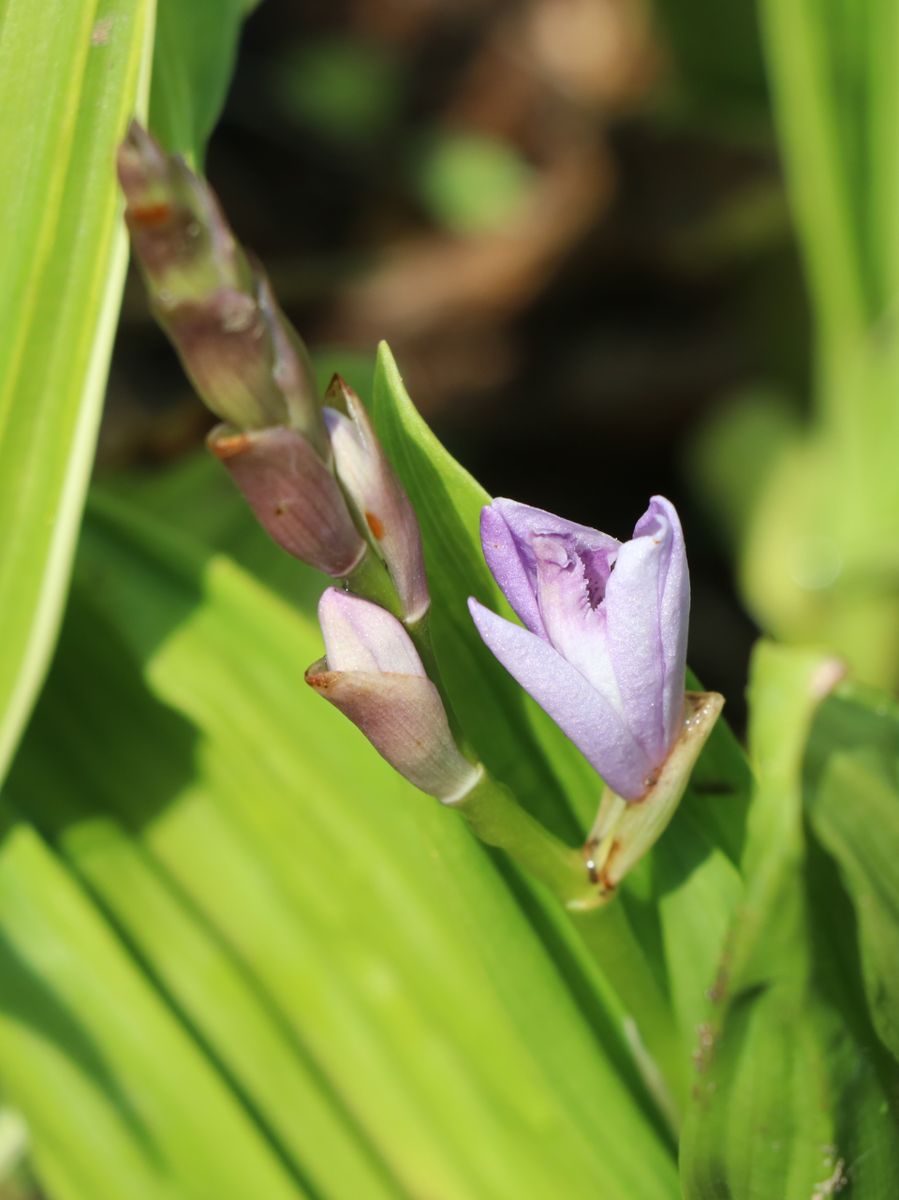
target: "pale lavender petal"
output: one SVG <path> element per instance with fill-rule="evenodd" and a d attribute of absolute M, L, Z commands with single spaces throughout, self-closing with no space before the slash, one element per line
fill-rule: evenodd
<path fill-rule="evenodd" d="M 491 505 L 505 520 L 514 536 L 524 542 L 528 542 L 533 534 L 539 536 L 557 534 L 571 537 L 576 542 L 598 548 L 603 547 L 614 549 L 620 545 L 618 540 L 587 526 L 564 519 L 543 509 L 501 497 L 495 499 Z"/>
<path fill-rule="evenodd" d="M 466 793 L 479 777 L 479 770 L 462 756 L 454 742 L 440 695 L 431 681 L 421 675 L 385 674 L 364 670 L 334 671 L 329 662 L 323 660 L 307 670 L 306 681 L 353 722 L 387 761 L 415 786 L 446 803 L 452 803 Z"/>
<path fill-rule="evenodd" d="M 400 621 L 381 607 L 362 598 L 330 587 L 323 594 L 319 603 L 318 615 L 325 643 L 328 669 L 339 672 L 380 672 L 421 677 L 427 676 L 411 638 Z"/>
<path fill-rule="evenodd" d="M 541 706 L 581 751 L 611 788 L 624 798 L 635 799 L 643 794 L 654 766 L 612 705 L 573 667 L 545 641 L 521 627 L 501 618 L 471 598 L 469 607 L 478 630 L 488 648 L 518 682 Z"/>
<path fill-rule="evenodd" d="M 484 507 L 481 512 L 480 529 L 483 551 L 488 567 L 516 614 L 532 632 L 546 636 L 535 593 L 536 578 L 531 555 L 523 542 L 516 538 L 503 514 L 502 505 L 511 505 L 511 501 L 495 501 L 493 505 Z"/>
<path fill-rule="evenodd" d="M 566 520 L 544 510 L 499 497 L 481 513 L 481 534 L 485 557 L 491 572 L 517 615 L 531 631 L 546 636 L 543 620 L 536 602 L 537 568 L 534 546 L 534 538 L 554 536 L 564 539 L 567 546 L 584 560 L 593 606 L 599 602 L 613 561 L 620 543 L 615 539 L 594 529 Z"/>
<path fill-rule="evenodd" d="M 629 726 L 656 766 L 665 759 L 676 732 L 683 704 L 685 650 L 688 604 L 682 592 L 686 571 L 682 537 L 675 512 L 668 502 L 655 498 L 635 529 L 635 536 L 621 548 L 604 600 L 609 650 Z"/>
<path fill-rule="evenodd" d="M 683 711 L 690 604 L 689 572 L 682 529 L 678 515 L 673 505 L 665 497 L 653 496 L 647 511 L 635 527 L 635 535 L 643 535 L 657 529 L 667 523 L 669 543 L 666 565 L 660 573 L 660 632 L 665 668 L 663 690 L 663 717 L 666 748 L 670 746 L 680 731 Z"/>

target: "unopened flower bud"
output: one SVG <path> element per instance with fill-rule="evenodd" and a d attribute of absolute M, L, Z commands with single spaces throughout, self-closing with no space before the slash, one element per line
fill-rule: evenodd
<path fill-rule="evenodd" d="M 145 130 L 133 122 L 118 155 L 118 173 L 126 200 L 126 218 L 135 255 L 146 282 L 154 313 L 173 343 L 204 402 L 214 413 L 238 429 L 258 429 L 273 425 L 290 425 L 304 432 L 324 454 L 327 444 L 307 352 L 276 304 L 263 270 L 251 262 L 237 243 L 209 186 L 192 173 L 180 156 L 168 156 Z"/>
<path fill-rule="evenodd" d="M 365 408 L 358 396 L 339 376 L 335 376 L 327 392 L 324 416 L 330 439 L 337 476 L 355 511 L 359 525 L 367 531 L 372 546 L 385 564 L 396 589 L 404 618 L 410 624 L 424 616 L 430 604 L 419 525 L 414 510 L 377 437 Z"/>
<path fill-rule="evenodd" d="M 263 527 L 274 540 L 293 556 L 336 578 L 343 577 L 352 571 L 367 552 L 367 548 L 354 524 L 337 481 L 308 440 L 296 430 L 280 426 L 260 430 L 240 431 L 219 425 L 209 436 L 208 443 L 212 451 L 227 468 Z"/>
<path fill-rule="evenodd" d="M 426 674 L 415 647 L 401 622 L 376 604 L 333 588 L 324 592 L 318 609 L 327 655 L 306 671 L 306 682 L 344 713 L 394 768 L 417 787 L 445 803 L 455 803 L 467 795 L 482 776 L 482 770 L 465 759 L 455 744 L 440 694 Z"/>
<path fill-rule="evenodd" d="M 196 177 L 180 156 L 167 155 L 153 137 L 136 122 L 132 122 L 117 155 L 118 178 L 126 199 L 125 219 L 130 233 L 134 252 L 148 283 L 154 303 L 165 310 L 186 301 L 201 300 L 219 289 L 244 289 L 250 274 L 248 262 L 233 236 L 212 190 Z"/>

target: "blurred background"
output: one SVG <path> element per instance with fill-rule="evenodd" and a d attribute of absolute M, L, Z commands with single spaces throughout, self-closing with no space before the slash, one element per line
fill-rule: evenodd
<path fill-rule="evenodd" d="M 707 685 L 726 692 L 732 721 L 742 723 L 742 691 L 754 628 L 734 595 L 731 558 L 689 486 L 691 454 L 709 414 L 749 387 L 803 394 L 808 367 L 808 316 L 772 132 L 755 13 L 750 0 L 528 0 L 390 0 L 384 3 L 265 0 L 246 23 L 227 106 L 210 147 L 206 168 L 241 239 L 265 261 L 280 299 L 326 372 L 339 367 L 365 393 L 376 340 L 389 340 L 417 405 L 452 451 L 492 491 L 539 505 L 626 537 L 652 491 L 670 496 L 683 512 L 695 583 L 691 664 Z M 209 420 L 148 312 L 139 281 L 131 277 L 114 364 L 99 469 L 171 464 L 199 445 Z"/>

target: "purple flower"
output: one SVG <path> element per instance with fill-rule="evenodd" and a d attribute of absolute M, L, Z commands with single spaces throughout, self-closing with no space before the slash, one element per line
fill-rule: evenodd
<path fill-rule="evenodd" d="M 482 511 L 481 532 L 485 557 L 494 577 L 525 627 L 504 620 L 473 599 L 468 604 L 485 644 L 579 748 L 613 791 L 628 800 L 640 799 L 652 785 L 683 727 L 686 644 L 689 608 L 689 578 L 680 523 L 672 504 L 655 496 L 627 542 L 516 502 L 500 498 Z"/>

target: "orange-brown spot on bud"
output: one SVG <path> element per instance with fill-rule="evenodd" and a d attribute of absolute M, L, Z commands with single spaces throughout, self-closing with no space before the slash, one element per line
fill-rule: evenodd
<path fill-rule="evenodd" d="M 155 227 L 166 223 L 171 219 L 173 211 L 172 207 L 167 201 L 131 207 L 128 214 L 135 223 L 148 227 Z"/>
<path fill-rule="evenodd" d="M 223 461 L 235 457 L 251 447 L 251 439 L 247 434 L 239 433 L 237 434 L 209 439 L 209 447 L 219 460 Z"/>
<path fill-rule="evenodd" d="M 306 683 L 317 691 L 322 692 L 328 690 L 335 678 L 335 672 L 327 670 L 320 670 L 314 667 L 307 671 L 304 678 Z"/>
<path fill-rule="evenodd" d="M 373 536 L 379 541 L 383 539 L 385 531 L 383 523 L 376 515 L 366 510 L 365 515 L 365 520 Z"/>

